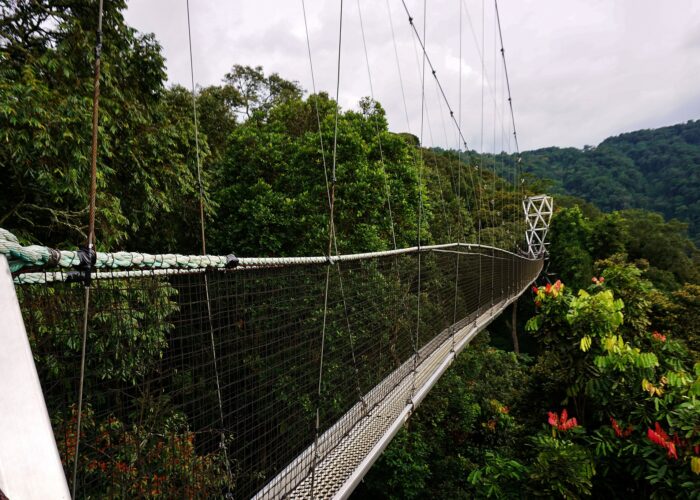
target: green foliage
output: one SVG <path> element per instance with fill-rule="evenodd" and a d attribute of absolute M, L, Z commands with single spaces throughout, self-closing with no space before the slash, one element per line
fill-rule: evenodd
<path fill-rule="evenodd" d="M 176 290 L 161 280 L 143 282 L 138 288 L 132 288 L 123 280 L 102 281 L 100 293 L 93 294 L 93 312 L 88 319 L 88 341 L 90 352 L 86 366 L 91 373 L 95 373 L 100 380 L 130 382 L 137 380 L 157 363 L 167 346 L 167 335 L 173 326 L 168 319 L 178 308 L 176 301 Z M 81 335 L 75 329 L 76 322 L 74 317 L 63 315 L 55 308 L 49 306 L 53 300 L 62 300 L 67 310 L 78 311 L 82 310 L 84 297 L 78 293 L 61 293 L 61 289 L 48 288 L 41 294 L 35 294 L 25 288 L 17 287 L 18 299 L 25 309 L 32 312 L 27 333 L 37 365 L 42 372 L 42 380 L 56 383 L 70 379 L 72 375 L 81 371 L 78 362 L 81 346 Z M 132 311 L 129 315 L 117 316 L 109 313 L 115 309 Z M 82 289 L 79 284 L 63 286 L 76 291 Z"/>
<path fill-rule="evenodd" d="M 551 261 L 550 267 L 557 271 L 565 282 L 575 287 L 584 287 L 592 275 L 593 261 L 592 257 L 588 251 L 588 242 L 591 235 L 591 226 L 577 207 L 558 211 L 551 221 L 549 234 L 551 239 L 550 247 Z"/>
<path fill-rule="evenodd" d="M 700 163 L 700 122 L 625 135 L 584 150 L 551 148 L 523 154 L 525 168 L 550 181 L 526 175 L 526 191 L 556 189 L 582 197 L 613 213 L 603 214 L 593 205 L 563 196 L 551 226 L 551 267 L 565 282 L 536 289 L 536 311 L 525 327 L 537 344 L 533 358 L 495 350 L 482 338 L 461 355 L 378 462 L 358 494 L 397 498 L 642 496 L 698 498 L 700 466 L 700 363 L 700 253 L 686 236 L 688 228 L 696 241 L 700 230 L 697 167 Z M 415 135 L 390 133 L 382 105 L 365 98 L 354 109 L 342 110 L 325 94 L 305 96 L 298 84 L 256 67 L 234 65 L 221 84 L 198 90 L 202 182 L 211 252 L 256 255 L 326 254 L 328 250 L 331 149 L 339 113 L 334 218 L 340 253 L 413 246 L 418 239 L 418 205 L 422 205 L 421 242 L 477 241 L 504 248 L 516 248 L 523 230 L 520 196 L 505 179 L 513 157 L 421 149 Z M 12 2 L 0 8 L 0 138 L 5 146 L 0 151 L 0 224 L 25 238 L 54 245 L 78 243 L 85 236 L 90 139 L 95 2 L 84 0 Z M 90 314 L 87 358 L 87 370 L 97 376 L 84 411 L 84 443 L 95 453 L 85 454 L 79 472 L 93 484 L 92 496 L 215 497 L 227 488 L 220 452 L 205 451 L 188 425 L 198 410 L 175 412 L 169 399 L 155 395 L 139 379 L 159 365 L 174 327 L 168 318 L 178 310 L 176 290 L 157 280 L 134 291 L 113 279 L 94 300 L 94 311 L 130 309 L 130 315 Z M 191 93 L 182 87 L 165 88 L 164 62 L 157 40 L 127 27 L 122 17 L 125 1 L 106 2 L 98 174 L 98 243 L 105 248 L 131 247 L 146 251 L 199 252 L 199 206 Z M 71 385 L 81 346 L 75 318 L 51 317 L 54 288 L 24 308 L 33 318 L 28 333 L 44 382 Z M 294 400 L 283 391 L 289 379 L 261 369 L 265 358 L 250 354 L 236 369 L 312 421 L 312 395 Z M 410 290 L 368 268 L 363 282 L 347 293 L 389 298 L 410 296 Z M 52 417 L 65 465 L 71 464 L 76 414 L 62 399 Z M 199 393 L 197 370 L 184 367 L 173 377 L 184 398 L 198 403 L 215 395 Z M 575 417 L 541 428 L 547 413 L 568 406 Z M 386 344 L 391 345 L 404 320 L 384 316 Z M 329 419 L 347 404 L 342 395 L 335 395 L 320 416 Z M 421 329 L 433 327 L 435 305 L 425 296 Z M 139 424 L 123 407 L 123 392 L 132 390 Z M 328 331 L 328 354 L 341 348 L 342 331 Z M 326 373 L 339 381 L 347 376 L 341 363 L 327 363 Z M 98 422 L 94 417 L 97 405 L 124 410 Z M 80 311 L 82 294 L 66 294 L 65 310 Z M 319 322 L 319 308 L 289 323 Z M 252 307 L 247 312 L 251 324 L 263 313 Z M 338 307 L 328 312 L 331 319 L 345 313 Z M 682 172 L 683 186 L 668 186 Z M 371 353 L 360 353 L 360 362 L 371 363 Z M 635 207 L 658 210 L 673 221 Z M 377 382 L 362 374 L 363 388 Z M 359 327 L 356 336 L 373 334 Z"/>
<path fill-rule="evenodd" d="M 551 270 L 558 274 L 564 281 L 574 287 L 585 288 L 596 269 L 593 263 L 597 260 L 610 260 L 620 263 L 628 260 L 637 264 L 646 279 L 663 291 L 675 290 L 686 283 L 700 284 L 700 252 L 685 234 L 685 226 L 677 221 L 665 222 L 659 214 L 636 210 L 628 210 L 606 214 L 594 213 L 586 217 L 579 205 L 575 204 L 569 208 L 560 208 L 553 217 L 549 232 L 551 260 Z M 635 282 L 636 276 L 629 279 Z"/>
<path fill-rule="evenodd" d="M 485 336 L 474 341 L 470 349 L 464 351 L 427 397 L 408 424 L 386 450 L 358 490 L 357 495 L 361 497 L 379 498 L 389 495 L 396 498 L 415 497 L 461 498 L 475 494 L 469 475 L 485 457 L 485 454 L 511 456 L 518 451 L 515 438 L 522 432 L 512 414 L 520 411 L 527 412 L 529 407 L 524 399 L 521 384 L 525 376 L 525 368 L 514 354 L 494 349 L 487 344 L 489 339 Z"/>
<path fill-rule="evenodd" d="M 212 231 L 215 246 L 225 252 L 234 244 L 237 252 L 246 255 L 294 255 L 328 253 L 328 193 L 325 178 L 331 175 L 331 159 L 328 148 L 322 156 L 315 106 L 318 106 L 322 122 L 323 141 L 327 148 L 333 143 L 335 103 L 322 94 L 305 99 L 293 98 L 270 109 L 257 109 L 249 120 L 237 127 L 229 138 L 230 145 L 219 175 L 226 181 L 214 195 L 219 207 L 217 226 Z M 335 222 L 339 251 L 346 252 L 361 249 L 368 251 L 388 248 L 395 232 L 398 247 L 415 244 L 418 200 L 416 165 L 412 162 L 412 150 L 403 140 L 387 131 L 383 110 L 378 105 L 362 113 L 350 111 L 339 114 L 335 199 Z M 389 192 L 394 223 L 393 234 L 388 213 L 387 192 Z M 430 241 L 429 225 L 424 222 L 422 241 Z M 425 218 L 430 219 L 430 205 L 424 201 Z M 377 126 L 381 134 L 382 156 L 376 134 Z"/>
<path fill-rule="evenodd" d="M 473 470 L 468 476 L 468 480 L 475 489 L 475 496 L 489 498 L 523 498 L 525 497 L 522 485 L 527 479 L 529 471 L 527 467 L 516 460 L 506 458 L 487 452 L 485 455 L 485 465 L 478 469 Z"/>
<path fill-rule="evenodd" d="M 590 453 L 586 448 L 567 439 L 560 439 L 542 434 L 533 438 L 533 445 L 536 453 L 536 457 L 530 469 L 531 489 L 538 496 L 572 499 L 590 495 L 592 491 L 592 479 L 595 473 L 595 467 Z"/>
<path fill-rule="evenodd" d="M 681 289 L 674 292 L 671 296 L 671 301 L 668 307 L 668 313 L 663 319 L 663 330 L 674 332 L 677 338 L 684 340 L 693 359 L 700 360 L 700 286 L 688 284 Z"/>
<path fill-rule="evenodd" d="M 667 296 L 657 290 L 644 277 L 644 271 L 617 256 L 595 264 L 600 273 L 587 288 L 576 293 L 559 282 L 533 289 L 536 313 L 527 323 L 526 329 L 539 343 L 535 364 L 518 363 L 518 371 L 508 371 L 508 384 L 515 384 L 517 397 L 509 400 L 492 381 L 505 382 L 485 367 L 505 371 L 503 364 L 493 363 L 494 349 L 469 348 L 451 370 L 487 369 L 470 383 L 467 395 L 481 410 L 481 419 L 463 419 L 443 410 L 433 428 L 413 427 L 435 411 L 434 401 L 428 397 L 411 422 L 412 439 L 433 447 L 436 431 L 455 422 L 465 423 L 469 447 L 455 441 L 449 451 L 436 446 L 424 459 L 430 470 L 430 481 L 419 483 L 421 496 L 512 498 L 546 497 L 551 498 L 611 497 L 698 498 L 700 479 L 700 365 L 686 346 L 687 339 L 695 339 L 694 326 L 684 326 L 680 314 L 694 314 L 696 287 L 690 285 Z M 513 405 L 505 415 L 488 416 L 486 394 L 493 394 Z M 378 479 L 394 472 L 391 464 L 381 461 L 371 474 L 373 492 L 382 491 Z M 448 471 L 468 479 L 458 487 L 439 473 L 449 462 L 456 465 Z M 399 443 L 390 445 L 387 456 L 406 448 Z M 392 484 L 412 484 L 410 474 L 401 483 L 394 475 Z M 562 409 L 561 416 L 551 408 L 570 407 L 572 418 Z M 650 331 L 651 325 L 665 325 L 664 333 Z M 549 411 L 549 426 L 541 426 L 545 414 Z M 660 297 L 667 297 L 658 308 Z M 450 370 L 445 377 L 455 376 Z"/>
<path fill-rule="evenodd" d="M 582 440 L 594 446 L 601 474 L 594 482 L 595 487 L 620 492 L 629 489 L 654 492 L 652 496 L 664 497 L 672 491 L 679 495 L 692 496 L 690 486 L 698 482 L 691 468 L 693 457 L 698 455 L 700 413 L 693 413 L 697 405 L 696 386 L 700 381 L 690 368 L 688 355 L 682 343 L 669 339 L 666 334 L 644 332 L 644 327 L 649 324 L 651 285 L 641 278 L 641 270 L 609 261 L 600 263 L 605 279 L 596 281 L 591 293 L 580 291 L 575 297 L 565 290 L 563 296 L 537 295 L 542 302 L 555 301 L 567 304 L 567 312 L 562 308 L 540 306 L 537 336 L 541 338 L 557 334 L 556 351 L 543 351 L 538 362 L 541 372 L 558 372 L 569 366 L 573 374 L 558 377 L 559 383 L 567 385 L 567 394 L 573 401 L 589 432 Z M 612 290 L 628 298 L 635 315 L 634 321 L 625 320 L 623 329 L 622 301 L 614 296 Z M 576 336 L 583 336 L 578 346 L 584 354 L 574 355 Z M 635 479 L 630 483 L 620 480 L 620 474 Z M 612 424 L 614 433 L 608 433 L 608 418 Z M 614 418 L 626 422 L 627 428 L 622 427 Z M 569 353 L 568 359 L 557 353 Z M 564 313 L 569 327 L 562 321 Z M 562 328 L 571 333 L 561 334 Z M 629 334 L 624 339 L 621 331 Z"/>

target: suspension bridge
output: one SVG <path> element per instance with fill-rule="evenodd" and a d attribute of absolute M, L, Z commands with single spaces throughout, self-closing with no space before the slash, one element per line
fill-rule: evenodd
<path fill-rule="evenodd" d="M 553 199 L 545 195 L 527 196 L 521 190 L 517 164 L 513 166 L 516 193 L 521 197 L 523 234 L 513 234 L 510 249 L 482 242 L 482 215 L 477 215 L 477 242 L 421 243 L 422 199 L 419 195 L 417 246 L 382 251 L 356 254 L 338 253 L 334 222 L 337 120 L 328 171 L 324 144 L 320 144 L 328 195 L 328 251 L 326 255 L 277 258 L 206 254 L 203 199 L 200 203 L 202 255 L 94 251 L 97 104 L 93 118 L 92 178 L 88 243 L 79 250 L 61 250 L 39 245 L 23 246 L 10 231 L 0 229 L 0 316 L 4 346 L 0 356 L 0 396 L 4 408 L 0 419 L 0 491 L 9 498 L 183 497 L 286 498 L 347 498 L 435 384 L 469 342 L 524 293 L 542 272 Z M 460 112 L 453 111 L 427 50 L 426 39 L 402 1 L 422 62 L 422 93 L 424 97 L 426 70 L 433 75 L 437 94 L 455 128 L 460 155 L 468 162 Z M 517 151 L 517 137 L 497 8 L 494 2 L 504 74 L 502 112 L 509 111 Z M 475 188 L 474 211 L 493 204 L 487 189 Z M 99 49 L 95 75 L 95 104 L 99 96 Z M 337 65 L 339 69 L 342 34 L 342 1 Z M 192 73 L 193 110 L 196 124 L 195 81 Z M 387 186 L 388 217 L 392 210 Z M 423 139 L 422 105 L 420 135 Z"/>

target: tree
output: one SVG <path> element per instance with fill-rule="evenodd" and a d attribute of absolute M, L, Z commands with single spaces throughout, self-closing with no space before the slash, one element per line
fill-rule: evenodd
<path fill-rule="evenodd" d="M 557 212 L 551 220 L 549 235 L 550 239 L 551 268 L 561 276 L 562 280 L 575 286 L 584 287 L 592 275 L 593 261 L 588 251 L 588 244 L 591 230 L 588 222 L 578 208 L 574 207 L 570 209 L 564 209 Z"/>
<path fill-rule="evenodd" d="M 230 137 L 230 145 L 220 172 L 221 182 L 214 198 L 219 207 L 217 229 L 212 228 L 212 240 L 219 251 L 235 250 L 242 255 L 291 255 L 328 253 L 328 210 L 329 194 L 326 180 L 330 181 L 336 104 L 323 93 L 303 99 L 297 98 L 282 102 L 267 110 L 263 108 L 256 110 L 253 117 L 236 127 Z M 394 228 L 398 246 L 409 246 L 416 241 L 417 209 L 417 172 L 410 147 L 403 139 L 388 132 L 382 108 L 369 112 L 339 111 L 338 134 L 337 182 L 335 190 L 335 221 L 339 250 L 343 253 L 391 248 L 392 242 L 391 220 L 388 216 L 387 191 L 391 197 Z M 426 200 L 423 242 L 429 242 L 430 206 Z M 322 127 L 319 137 L 315 106 L 319 109 Z M 377 133 L 381 135 L 382 155 L 380 155 Z M 323 154 L 320 147 L 321 137 L 325 146 Z"/>
<path fill-rule="evenodd" d="M 92 72 L 97 14 L 97 2 L 75 0 L 62 2 L 16 2 L 4 7 L 5 16 L 0 27 L 0 90 L 0 137 L 7 146 L 0 150 L 0 163 L 4 173 L 0 186 L 4 195 L 0 201 L 0 224 L 26 238 L 54 245 L 83 243 L 87 221 L 92 93 Z M 194 207 L 198 194 L 194 169 L 194 137 L 190 120 L 181 120 L 182 116 L 172 116 L 164 99 L 164 66 L 159 44 L 152 35 L 141 35 L 125 24 L 121 13 L 125 2 L 107 2 L 104 16 L 99 150 L 98 155 L 97 241 L 102 248 L 113 248 L 128 244 L 150 251 L 157 242 L 162 252 L 188 240 L 189 235 L 164 233 L 172 221 L 197 216 L 183 211 L 184 207 Z"/>

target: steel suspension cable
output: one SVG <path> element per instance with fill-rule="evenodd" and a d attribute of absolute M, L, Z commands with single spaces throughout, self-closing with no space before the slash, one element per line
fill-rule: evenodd
<path fill-rule="evenodd" d="M 458 80 L 458 123 L 461 127 L 462 119 L 462 4 L 458 0 L 459 6 L 459 15 L 458 19 L 459 37 Z M 454 326 L 457 321 L 459 273 L 460 256 L 458 252 L 455 261 L 455 277 L 454 288 L 453 311 L 453 317 L 451 331 L 452 340 L 451 351 L 455 353 L 455 330 Z M 461 214 L 461 198 L 460 194 L 461 186 L 461 146 L 457 140 L 458 146 L 457 150 L 458 152 L 457 158 L 458 174 L 457 191 L 459 226 L 459 243 L 464 235 L 464 231 Z"/>
<path fill-rule="evenodd" d="M 388 179 L 388 175 L 386 171 L 383 149 L 378 121 L 374 120 L 376 134 L 380 155 L 380 165 L 384 180 L 387 204 L 389 214 L 392 239 L 394 249 L 397 249 L 394 221 L 391 203 L 391 194 Z M 373 106 L 376 104 L 374 92 L 370 65 L 365 34 L 364 25 L 360 0 L 356 0 L 361 30 L 361 35 L 363 46 L 369 83 L 370 89 L 370 96 Z"/>
<path fill-rule="evenodd" d="M 516 150 L 518 157 L 518 161 L 520 161 L 520 150 L 515 122 L 511 91 L 505 55 L 499 9 L 498 8 L 498 1 L 494 0 L 495 11 L 499 37 L 501 46 L 500 51 L 502 56 L 505 80 L 508 93 L 508 101 L 510 109 L 513 130 L 513 134 Z"/>
<path fill-rule="evenodd" d="M 328 255 L 330 256 L 335 239 L 334 212 L 336 178 L 337 156 L 337 146 L 339 111 L 339 94 L 341 67 L 343 12 L 343 0 L 340 1 L 338 48 L 337 62 L 334 131 L 330 193 L 329 222 L 329 232 Z M 313 462 L 311 468 L 311 489 L 310 494 L 312 499 L 314 498 L 315 470 L 319 460 L 318 444 L 320 435 L 320 407 L 322 395 L 323 368 L 326 332 L 328 313 L 328 302 L 330 275 L 330 265 L 326 273 L 324 296 L 324 304 L 322 328 L 320 352 L 315 421 L 315 430 Z"/>
<path fill-rule="evenodd" d="M 408 133 L 412 134 L 406 99 L 402 73 L 398 54 L 398 50 L 393 20 L 393 16 L 390 5 L 388 0 L 386 0 L 386 4 L 387 8 L 394 51 L 394 55 L 398 73 L 401 90 L 404 111 Z M 443 217 L 448 227 L 448 232 L 451 232 L 451 228 L 447 220 L 443 190 L 440 178 L 438 177 L 439 186 L 443 210 Z M 419 155 L 422 160 L 422 152 L 419 148 L 413 150 L 414 167 L 419 170 Z M 420 79 L 420 65 L 418 61 L 417 51 L 416 58 L 417 69 Z M 433 155 L 434 162 L 437 170 L 437 162 Z M 428 114 L 428 125 L 430 130 L 430 120 Z M 425 109 L 426 115 L 429 110 Z M 432 139 L 432 130 L 430 133 Z"/>
<path fill-rule="evenodd" d="M 406 96 L 397 45 L 392 12 L 389 0 L 385 0 L 389 22 L 395 61 L 398 75 L 407 130 L 409 134 L 412 134 L 411 125 L 408 110 Z M 411 341 L 414 361 L 413 368 L 413 379 L 415 382 L 415 377 L 416 361 L 418 352 L 417 337 L 411 335 Z M 420 170 L 420 164 L 421 160 L 419 159 L 420 147 L 411 149 L 413 163 L 416 170 Z M 401 283 L 401 278 L 398 260 L 395 260 L 396 269 L 398 282 Z M 400 300 L 402 309 L 404 307 L 407 296 L 403 294 Z M 413 394 L 415 388 L 413 384 L 410 394 Z"/>
<path fill-rule="evenodd" d="M 421 153 L 418 176 L 418 216 L 417 233 L 418 259 L 417 296 L 416 329 L 416 337 L 415 346 L 419 344 L 421 312 L 421 271 L 422 257 L 420 249 L 421 245 L 422 214 L 423 206 L 423 183 L 422 179 L 423 167 L 423 160 L 422 156 L 424 123 L 425 99 L 425 75 L 426 53 L 423 49 L 423 59 L 421 85 L 421 112 L 419 144 Z M 415 394 L 416 385 L 417 365 L 419 355 L 419 351 L 415 350 L 413 358 L 413 371 L 412 378 L 411 399 L 412 401 Z M 423 1 L 423 40 L 426 36 L 427 0 Z M 411 25 L 413 26 L 412 20 Z"/>
<path fill-rule="evenodd" d="M 503 220 L 498 226 L 498 216 L 496 204 L 496 120 L 497 116 L 496 112 L 497 102 L 495 98 L 493 101 L 493 140 L 492 144 L 493 164 L 491 170 L 492 177 L 491 198 L 489 201 L 491 215 L 492 237 L 492 246 L 496 246 L 496 227 L 502 227 Z M 491 304 L 493 307 L 496 291 L 495 279 L 496 277 L 496 263 L 493 259 L 491 262 Z M 494 48 L 493 67 L 494 72 L 493 79 L 494 93 L 498 92 L 498 80 L 496 76 L 496 32 L 494 27 L 493 50 Z"/>
<path fill-rule="evenodd" d="M 505 53 L 500 15 L 498 5 L 498 1 L 494 0 L 494 7 L 500 44 L 500 49 L 503 65 L 504 76 L 508 95 L 508 102 L 510 113 L 513 132 L 513 139 L 515 144 L 516 154 L 514 173 L 517 190 L 520 196 L 520 202 L 525 199 L 525 195 L 522 174 L 522 159 L 520 151 L 516 126 L 515 121 L 511 89 Z"/>
<path fill-rule="evenodd" d="M 307 18 L 305 4 L 305 0 L 301 0 L 304 24 L 306 37 L 307 51 L 310 66 L 310 70 L 312 82 L 312 90 L 315 97 L 314 100 L 314 106 L 317 122 L 322 160 L 324 174 L 329 206 L 330 208 L 331 201 L 329 180 L 328 176 L 326 158 L 320 115 L 318 104 L 318 97 L 316 88 L 315 75 L 313 64 Z"/>
<path fill-rule="evenodd" d="M 331 207 L 331 193 L 328 176 L 326 156 L 323 138 L 318 101 L 318 97 L 316 91 L 315 74 L 314 70 L 305 4 L 305 0 L 301 0 L 304 23 L 308 57 L 309 61 L 312 83 L 312 89 L 315 96 L 314 105 L 317 122 L 324 175 L 329 206 L 329 211 Z M 359 398 L 362 402 L 362 393 L 359 381 L 359 372 L 356 361 L 355 347 L 349 317 L 347 303 L 344 289 L 340 262 L 336 262 L 336 268 L 338 272 L 339 285 L 345 320 L 348 334 L 352 360 L 355 373 L 356 389 Z M 335 255 L 339 256 L 335 226 L 329 224 Z"/>
<path fill-rule="evenodd" d="M 414 20 L 406 4 L 405 0 L 402 0 L 402 4 L 408 17 L 409 23 L 412 28 L 422 50 L 425 61 L 429 67 L 433 76 L 437 82 L 442 97 L 450 114 L 452 120 L 458 131 L 461 140 L 465 149 L 468 149 L 467 142 L 461 128 L 454 115 L 454 111 L 450 104 L 443 87 L 437 75 L 437 72 L 426 50 L 425 44 L 418 31 L 413 21 Z"/>
<path fill-rule="evenodd" d="M 199 141 L 197 108 L 192 46 L 191 23 L 189 0 L 186 1 L 188 40 L 191 83 L 192 108 L 194 124 L 195 140 L 196 167 L 199 192 L 199 208 L 202 254 L 206 256 L 206 240 L 204 206 L 204 188 L 202 179 Z M 212 318 L 211 303 L 208 276 L 204 273 L 204 287 L 211 349 L 219 411 L 219 417 L 221 425 L 220 440 L 219 445 L 224 454 L 225 466 L 229 480 L 233 485 L 233 477 L 228 457 L 228 453 L 224 431 L 225 423 L 217 354 L 214 335 L 214 326 Z"/>
<path fill-rule="evenodd" d="M 484 58 L 484 54 L 482 53 L 471 16 L 467 5 L 464 0 L 460 0 L 462 6 L 463 6 L 470 29 L 474 43 L 474 47 L 476 51 L 480 61 Z M 492 100 L 497 100 L 498 98 L 494 88 L 488 74 L 485 75 L 486 87 L 488 90 Z"/>
<path fill-rule="evenodd" d="M 96 35 L 93 96 L 90 181 L 89 204 L 89 221 L 87 246 L 88 258 L 87 272 L 85 278 L 85 294 L 83 324 L 81 344 L 81 355 L 78 400 L 78 411 L 76 424 L 75 447 L 71 493 L 73 500 L 76 498 L 77 484 L 77 474 L 79 461 L 80 441 L 82 421 L 82 409 L 85 372 L 85 367 L 90 298 L 90 277 L 95 240 L 95 230 L 97 159 L 100 85 L 100 78 L 102 43 L 103 0 L 99 0 L 98 7 L 98 19 Z"/>
<path fill-rule="evenodd" d="M 452 231 L 451 224 L 447 216 L 446 204 L 443 190 L 441 176 L 437 174 L 438 185 L 444 222 L 448 233 L 448 239 L 451 243 L 451 237 Z M 427 105 L 423 100 L 423 106 L 425 114 L 425 119 L 431 144 L 435 144 L 431 122 L 431 116 Z M 414 53 L 416 60 L 416 67 L 419 79 L 422 79 L 421 66 L 415 39 L 414 36 Z M 436 172 L 439 171 L 436 154 L 433 152 L 431 155 L 433 162 L 432 162 Z M 440 114 L 442 117 L 442 109 L 440 105 Z"/>

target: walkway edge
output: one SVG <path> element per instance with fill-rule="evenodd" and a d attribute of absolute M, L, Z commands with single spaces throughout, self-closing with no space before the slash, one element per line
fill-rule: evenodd
<path fill-rule="evenodd" d="M 536 278 L 524 286 L 521 291 L 504 302 L 493 306 L 480 316 L 474 324 L 469 324 L 454 334 L 458 336 L 465 335 L 455 346 L 454 351 L 450 351 L 438 368 L 426 382 L 417 390 L 416 395 L 411 402 L 407 403 L 404 409 L 392 424 L 384 435 L 376 444 L 370 452 L 336 493 L 333 498 L 338 500 L 348 498 L 359 484 L 369 470 L 402 427 L 416 408 L 441 377 L 457 356 L 471 341 L 479 333 L 493 321 L 507 307 L 522 295 L 534 282 Z M 452 339 L 448 339 L 445 343 L 450 343 Z M 498 314 L 494 314 L 494 310 L 498 310 Z M 435 352 L 440 352 L 439 347 Z"/>

